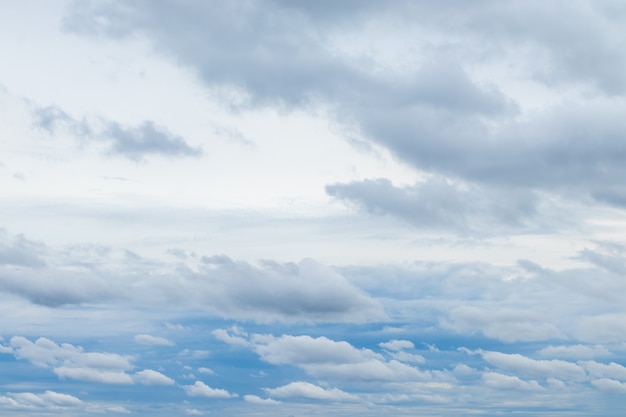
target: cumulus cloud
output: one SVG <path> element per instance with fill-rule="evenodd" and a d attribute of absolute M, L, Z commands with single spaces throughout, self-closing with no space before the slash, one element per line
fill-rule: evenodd
<path fill-rule="evenodd" d="M 83 405 L 83 402 L 78 398 L 74 396 L 53 391 L 48 390 L 43 393 L 39 394 L 29 392 L 13 393 L 9 393 L 5 396 L 0 396 L 0 407 L 4 407 L 16 409 L 38 410 L 39 409 L 64 409 L 71 408 Z"/>
<path fill-rule="evenodd" d="M 384 356 L 369 349 L 359 349 L 344 341 L 335 341 L 324 337 L 298 336 L 284 335 L 280 337 L 266 335 L 252 334 L 250 338 L 249 347 L 255 351 L 263 361 L 277 365 L 291 365 L 300 367 L 310 375 L 325 378 L 335 378 L 343 380 L 371 381 L 428 380 L 432 378 L 431 374 L 393 359 L 388 361 Z"/>
<path fill-rule="evenodd" d="M 581 361 L 580 364 L 588 371 L 591 376 L 598 378 L 606 378 L 615 379 L 623 381 L 626 381 L 626 367 L 617 363 L 613 362 L 606 364 L 601 363 L 594 361 Z"/>
<path fill-rule="evenodd" d="M 387 342 L 383 342 L 379 343 L 379 346 L 385 349 L 393 351 L 399 351 L 405 349 L 412 349 L 414 348 L 414 344 L 410 341 L 404 340 L 395 340 L 395 339 Z"/>
<path fill-rule="evenodd" d="M 481 351 L 480 354 L 485 361 L 492 365 L 504 370 L 515 372 L 516 374 L 523 375 L 538 379 L 546 379 L 552 377 L 570 381 L 580 381 L 588 379 L 584 368 L 575 363 L 561 360 L 537 360 L 518 354 L 509 354 L 491 351 Z"/>
<path fill-rule="evenodd" d="M 588 346 L 577 344 L 579 345 L 557 346 L 550 345 L 538 351 L 541 356 L 554 357 L 561 357 L 582 359 L 607 356 L 611 356 L 611 352 L 608 349 L 601 345 Z"/>
<path fill-rule="evenodd" d="M 301 381 L 297 381 L 277 388 L 265 388 L 265 390 L 269 395 L 280 398 L 301 398 L 317 400 L 334 401 L 357 401 L 360 397 L 345 392 L 336 388 L 326 389 L 310 383 Z"/>
<path fill-rule="evenodd" d="M 41 262 L 32 263 L 32 252 L 25 268 L 0 267 L 0 289 L 23 296 L 35 303 L 50 306 L 102 302 L 117 302 L 131 299 L 134 303 L 146 305 L 195 305 L 221 316 L 262 322 L 283 321 L 295 322 L 300 321 L 363 322 L 384 319 L 386 315 L 380 303 L 332 269 L 312 259 L 304 259 L 297 263 L 281 263 L 266 261 L 259 265 L 233 260 L 225 256 L 203 257 L 199 260 L 190 260 L 190 267 L 181 271 L 178 263 L 145 259 L 127 252 L 107 248 L 59 251 L 39 245 Z M 136 335 L 136 343 L 169 345 L 170 341 L 150 335 Z M 126 278 L 130 275 L 137 277 L 131 282 Z M 29 253 L 25 246 L 20 253 Z"/>
<path fill-rule="evenodd" d="M 506 375 L 494 372 L 486 372 L 481 376 L 485 385 L 491 388 L 507 390 L 532 391 L 541 391 L 545 389 L 535 381 L 525 381 L 515 376 Z"/>
<path fill-rule="evenodd" d="M 126 372 L 133 368 L 131 357 L 112 353 L 92 352 L 86 352 L 80 347 L 65 343 L 60 345 L 46 338 L 40 338 L 33 342 L 26 338 L 19 336 L 15 336 L 10 339 L 10 346 L 14 349 L 14 354 L 17 359 L 25 359 L 37 366 L 51 369 L 60 378 L 65 378 L 110 384 L 133 384 L 133 377 Z"/>
<path fill-rule="evenodd" d="M 270 398 L 265 399 L 255 395 L 244 395 L 244 400 L 247 402 L 259 405 L 274 405 L 281 404 L 281 402 Z"/>
<path fill-rule="evenodd" d="M 189 396 L 195 397 L 200 396 L 200 397 L 215 398 L 231 398 L 236 397 L 239 395 L 229 393 L 227 390 L 221 389 L 212 388 L 207 385 L 201 381 L 197 381 L 192 385 L 186 385 L 182 387 Z"/>
<path fill-rule="evenodd" d="M 174 385 L 175 381 L 159 372 L 152 370 L 145 370 L 137 372 L 133 375 L 134 380 L 139 383 L 145 385 Z"/>
<path fill-rule="evenodd" d="M 609 391 L 622 393 L 626 393 L 626 383 L 611 379 L 605 378 L 600 378 L 602 379 L 592 380 L 591 383 L 598 388 L 605 391 Z"/>
<path fill-rule="evenodd" d="M 198 372 L 211 375 L 213 375 L 216 373 L 213 370 L 205 367 L 200 367 L 199 369 L 198 367 Z"/>

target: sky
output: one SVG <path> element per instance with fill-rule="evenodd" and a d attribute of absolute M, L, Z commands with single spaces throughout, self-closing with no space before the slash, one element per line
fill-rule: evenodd
<path fill-rule="evenodd" d="M 626 3 L 618 0 L 466 1 L 271 0 L 203 1 L 184 0 L 86 1 L 7 0 L 0 3 L 0 414 L 4 416 L 273 416 L 283 417 L 426 416 L 624 416 L 626 403 Z"/>

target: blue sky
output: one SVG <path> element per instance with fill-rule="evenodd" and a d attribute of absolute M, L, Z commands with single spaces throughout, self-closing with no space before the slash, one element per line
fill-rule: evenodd
<path fill-rule="evenodd" d="M 394 416 L 622 416 L 626 407 L 626 190 L 625 5 L 617 1 L 432 2 L 320 1 L 27 1 L 0 4 L 0 263 L 0 413 L 4 416 L 177 415 L 314 417 Z"/>

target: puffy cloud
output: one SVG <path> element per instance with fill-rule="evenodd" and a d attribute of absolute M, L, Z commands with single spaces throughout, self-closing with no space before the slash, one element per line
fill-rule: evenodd
<path fill-rule="evenodd" d="M 168 346 L 173 346 L 174 342 L 171 341 L 162 337 L 158 337 L 145 334 L 141 334 L 134 337 L 134 341 L 141 344 L 153 345 Z"/>
<path fill-rule="evenodd" d="M 383 342 L 379 343 L 379 346 L 385 349 L 393 351 L 399 351 L 405 349 L 412 349 L 414 348 L 414 344 L 410 341 L 404 340 L 391 340 L 387 342 Z"/>
<path fill-rule="evenodd" d="M 236 397 L 239 395 L 230 393 L 226 390 L 222 389 L 218 389 L 212 388 L 207 385 L 201 381 L 197 381 L 192 385 L 186 385 L 182 387 L 189 396 L 197 397 L 198 396 L 210 398 L 229 398 Z"/>
<path fill-rule="evenodd" d="M 301 381 L 297 381 L 277 388 L 265 388 L 265 391 L 270 395 L 280 398 L 303 398 L 316 400 L 337 401 L 355 401 L 360 400 L 358 396 L 347 393 L 336 388 L 326 389 L 310 383 Z"/>
<path fill-rule="evenodd" d="M 243 399 L 247 402 L 259 405 L 274 405 L 281 404 L 281 402 L 270 398 L 265 399 L 255 395 L 244 395 Z"/>
<path fill-rule="evenodd" d="M 135 381 L 136 381 L 144 385 L 174 385 L 175 381 L 159 372 L 152 370 L 144 370 L 135 373 L 133 377 Z"/>
<path fill-rule="evenodd" d="M 83 405 L 83 402 L 78 398 L 74 396 L 53 391 L 48 390 L 43 393 L 39 394 L 27 392 L 17 393 L 8 393 L 7 396 L 0 396 L 0 407 L 5 407 L 17 409 L 28 409 L 32 410 L 39 409 L 63 409 L 75 407 Z"/>
<path fill-rule="evenodd" d="M 64 379 L 66 378 L 78 380 L 108 384 L 133 384 L 133 377 L 122 371 L 96 369 L 85 367 L 63 366 L 57 367 L 53 368 L 53 371 L 59 378 Z"/>
<path fill-rule="evenodd" d="M 581 361 L 580 364 L 588 371 L 591 376 L 598 378 L 605 378 L 616 379 L 626 381 L 626 367 L 617 363 L 613 362 L 606 364 L 601 363 L 594 361 Z"/>
<path fill-rule="evenodd" d="M 515 376 L 511 376 L 493 372 L 485 372 L 482 376 L 485 385 L 491 388 L 507 390 L 532 391 L 541 391 L 545 389 L 535 381 L 525 381 Z"/>
<path fill-rule="evenodd" d="M 587 375 L 584 369 L 579 365 L 571 362 L 559 360 L 535 360 L 519 354 L 507 354 L 499 352 L 487 351 L 481 351 L 480 353 L 484 360 L 492 365 L 504 370 L 510 371 L 535 378 L 546 379 L 550 377 L 574 381 L 581 381 L 587 379 Z"/>
<path fill-rule="evenodd" d="M 605 391 L 609 391 L 622 393 L 626 393 L 626 383 L 611 379 L 605 378 L 600 378 L 602 379 L 592 380 L 591 383 L 598 388 Z"/>
<path fill-rule="evenodd" d="M 277 365 L 293 365 L 302 368 L 309 374 L 317 377 L 332 378 L 347 380 L 377 381 L 418 380 L 427 380 L 431 378 L 431 374 L 395 360 L 386 360 L 384 356 L 369 349 L 358 349 L 344 341 L 335 341 L 324 337 L 298 336 L 284 335 L 277 338 L 272 335 L 250 335 L 250 347 L 266 362 Z"/>
<path fill-rule="evenodd" d="M 367 322 L 386 318 L 385 313 L 380 303 L 330 268 L 311 259 L 305 259 L 296 264 L 265 261 L 259 266 L 225 257 L 205 257 L 181 271 L 179 263 L 158 262 L 132 255 L 128 252 L 109 250 L 90 251 L 93 261 L 85 264 L 83 251 L 60 254 L 53 249 L 44 254 L 52 260 L 51 265 L 24 268 L 0 270 L 0 289 L 23 296 L 35 303 L 50 306 L 99 302 L 133 301 L 144 305 L 195 305 L 220 316 L 241 319 L 250 319 L 262 322 L 291 321 Z M 161 340 L 149 335 L 138 335 L 136 341 L 140 343 L 165 344 L 165 339 Z M 132 282 L 126 278 L 130 275 L 136 277 Z M 102 268 L 103 263 L 110 263 L 110 267 Z"/>
<path fill-rule="evenodd" d="M 25 359 L 38 366 L 49 368 L 60 378 L 65 378 L 111 384 L 133 384 L 133 378 L 125 372 L 132 369 L 131 357 L 111 353 L 91 352 L 84 352 L 82 348 L 68 344 L 58 345 L 54 342 L 46 338 L 40 338 L 33 342 L 21 336 L 11 337 L 10 344 L 14 351 L 15 358 Z"/>

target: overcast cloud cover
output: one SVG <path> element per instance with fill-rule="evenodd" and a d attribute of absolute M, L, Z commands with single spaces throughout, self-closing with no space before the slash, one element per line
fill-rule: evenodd
<path fill-rule="evenodd" d="M 4 416 L 170 415 L 259 416 L 440 416 L 516 414 L 522 416 L 623 416 L 626 409 L 626 302 L 626 4 L 621 1 L 221 1 L 26 1 L 4 1 L 0 6 L 0 352 L 0 414 Z"/>

